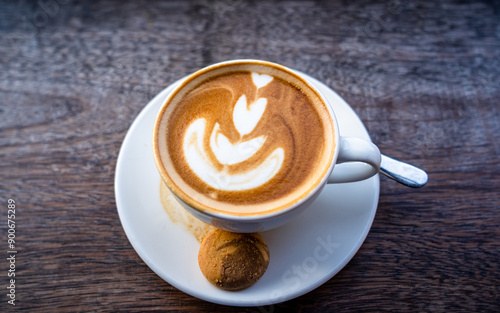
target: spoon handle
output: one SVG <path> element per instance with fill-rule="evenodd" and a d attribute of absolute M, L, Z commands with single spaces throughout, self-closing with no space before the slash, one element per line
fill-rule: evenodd
<path fill-rule="evenodd" d="M 396 160 L 382 154 L 381 157 L 380 172 L 392 179 L 404 185 L 414 188 L 418 188 L 424 186 L 428 180 L 428 176 L 426 172 L 412 165 Z"/>

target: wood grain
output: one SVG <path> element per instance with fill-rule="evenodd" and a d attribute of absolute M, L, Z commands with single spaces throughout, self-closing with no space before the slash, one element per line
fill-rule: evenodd
<path fill-rule="evenodd" d="M 151 1 L 147 3 L 128 1 L 1 1 L 0 6 L 0 196 L 5 209 L 8 198 L 17 200 L 18 247 L 16 309 L 40 312 L 184 311 L 189 312 L 371 312 L 378 311 L 500 312 L 500 214 L 500 148 L 498 137 L 500 130 L 500 3 L 496 1 L 337 1 Z M 114 198 L 114 172 L 119 148 L 130 124 L 148 101 L 174 80 L 212 63 L 237 58 L 260 58 L 290 66 L 320 79 L 339 93 L 360 115 L 376 144 L 386 154 L 424 168 L 429 174 L 429 184 L 414 191 L 382 177 L 379 207 L 371 232 L 356 256 L 338 275 L 308 294 L 284 303 L 256 308 L 234 308 L 207 303 L 187 295 L 166 283 L 149 269 L 130 245 L 120 224 Z M 7 261 L 2 256 L 0 286 L 7 285 Z M 0 216 L 2 238 L 7 238 L 6 210 Z M 5 296 L 1 296 L 1 311 L 12 310 Z"/>

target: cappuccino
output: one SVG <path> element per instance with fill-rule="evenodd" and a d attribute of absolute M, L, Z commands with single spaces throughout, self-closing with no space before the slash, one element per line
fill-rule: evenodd
<path fill-rule="evenodd" d="M 163 179 L 178 197 L 198 209 L 235 215 L 255 215 L 278 211 L 297 203 L 319 184 L 332 163 L 335 148 L 334 125 L 327 106 L 316 92 L 298 76 L 276 66 L 253 64 L 222 65 L 208 70 L 201 70 L 199 74 L 188 80 L 169 96 L 158 117 L 155 129 L 154 141 L 155 157 L 158 166 L 164 169 L 162 173 Z"/>

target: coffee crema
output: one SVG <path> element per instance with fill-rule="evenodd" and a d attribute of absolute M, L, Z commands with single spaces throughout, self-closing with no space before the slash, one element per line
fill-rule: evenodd
<path fill-rule="evenodd" d="M 253 66 L 239 66 L 229 70 L 222 68 L 191 80 L 168 100 L 168 104 L 159 115 L 161 121 L 156 129 L 157 135 L 157 146 L 162 164 L 167 173 L 166 182 L 182 199 L 200 209 L 239 215 L 251 215 L 277 211 L 298 201 L 320 182 L 332 162 L 335 147 L 333 125 L 326 106 L 318 95 L 300 79 L 277 68 Z"/>

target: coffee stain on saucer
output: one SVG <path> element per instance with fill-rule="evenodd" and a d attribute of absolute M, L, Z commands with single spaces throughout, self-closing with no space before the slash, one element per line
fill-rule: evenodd
<path fill-rule="evenodd" d="M 201 243 L 202 241 L 209 232 L 215 228 L 208 224 L 201 221 L 193 216 L 187 211 L 177 202 L 172 194 L 164 182 L 160 180 L 160 199 L 163 207 L 166 212 L 170 218 L 175 224 L 179 225 L 188 231 L 192 235 Z"/>

